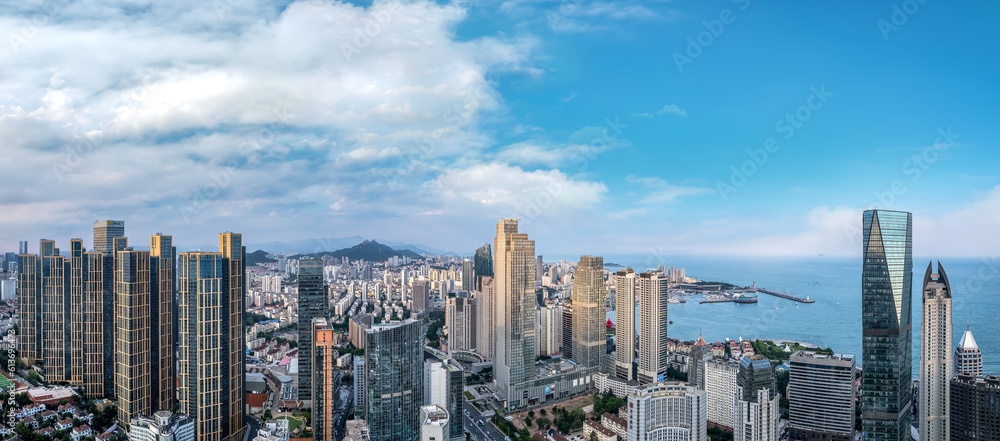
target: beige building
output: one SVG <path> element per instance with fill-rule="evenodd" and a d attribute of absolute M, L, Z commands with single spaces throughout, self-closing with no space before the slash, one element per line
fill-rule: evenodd
<path fill-rule="evenodd" d="M 669 353 L 664 349 L 668 338 L 668 279 L 660 273 L 650 272 L 640 273 L 638 280 L 638 291 L 640 307 L 638 334 L 639 338 L 638 379 L 643 385 L 661 381 L 661 376 L 665 373 L 669 363 Z"/>
<path fill-rule="evenodd" d="M 630 268 L 619 271 L 615 274 L 615 289 L 616 315 L 615 332 L 616 340 L 615 363 L 615 372 L 617 376 L 626 380 L 633 380 L 634 374 L 633 367 L 635 360 L 635 293 L 636 283 L 635 272 Z"/>
<path fill-rule="evenodd" d="M 933 272 L 932 264 L 928 263 L 923 282 L 920 365 L 919 400 L 919 428 L 921 440 L 935 440 L 946 441 L 950 440 L 951 430 L 949 410 L 950 398 L 950 380 L 954 374 L 954 368 L 952 354 L 952 293 L 947 275 L 939 261 L 937 271 Z"/>
<path fill-rule="evenodd" d="M 594 372 L 598 370 L 606 354 L 606 345 L 607 335 L 605 326 L 606 314 L 607 291 L 604 284 L 604 266 L 602 256 L 581 256 L 573 276 L 572 301 L 574 308 L 574 313 L 572 317 L 573 334 L 572 339 L 572 359 L 579 364 Z"/>

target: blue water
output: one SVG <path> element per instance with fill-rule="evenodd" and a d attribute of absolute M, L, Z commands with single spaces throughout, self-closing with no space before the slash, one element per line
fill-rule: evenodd
<path fill-rule="evenodd" d="M 669 320 L 673 321 L 668 332 L 671 337 L 683 340 L 695 340 L 701 331 L 709 342 L 727 339 L 783 339 L 803 341 L 844 353 L 861 354 L 861 259 L 819 257 L 795 259 L 676 257 L 659 260 L 643 256 L 605 256 L 605 262 L 628 265 L 637 271 L 661 265 L 686 268 L 686 276 L 703 280 L 728 282 L 739 286 L 750 285 L 755 281 L 758 287 L 816 300 L 813 304 L 798 304 L 797 310 L 795 302 L 763 294 L 758 295 L 759 301 L 755 306 L 729 303 L 698 304 L 699 297 L 687 297 L 688 303 L 669 305 Z M 1000 262 L 990 259 L 942 259 L 953 289 L 953 323 L 954 346 L 958 343 L 965 329 L 969 324 L 983 355 L 985 373 L 1000 374 L 1000 342 L 991 338 L 1000 328 Z M 913 375 L 919 376 L 921 298 L 921 284 L 929 258 L 915 258 L 913 280 Z M 614 321 L 614 312 L 609 310 L 608 316 Z"/>

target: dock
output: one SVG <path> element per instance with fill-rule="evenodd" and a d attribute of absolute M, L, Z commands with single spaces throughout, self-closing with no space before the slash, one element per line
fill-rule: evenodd
<path fill-rule="evenodd" d="M 699 304 L 714 303 L 733 303 L 736 301 L 733 299 L 722 299 L 718 300 L 703 300 L 699 302 Z"/>
<path fill-rule="evenodd" d="M 802 298 L 798 297 L 761 288 L 756 288 L 757 292 L 766 294 L 789 300 L 792 300 L 801 303 L 815 303 L 815 301 L 808 298 Z"/>

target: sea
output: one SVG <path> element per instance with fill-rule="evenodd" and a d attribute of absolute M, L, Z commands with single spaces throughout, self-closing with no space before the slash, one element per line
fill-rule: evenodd
<path fill-rule="evenodd" d="M 670 304 L 668 336 L 682 340 L 695 340 L 700 333 L 710 342 L 732 339 L 779 339 L 806 342 L 841 353 L 855 354 L 861 364 L 861 258 L 836 258 L 819 256 L 803 258 L 748 258 L 628 256 L 605 256 L 605 262 L 628 266 L 639 272 L 659 266 L 685 268 L 686 276 L 706 281 L 726 282 L 739 286 L 749 286 L 756 282 L 757 287 L 814 300 L 810 305 L 759 293 L 757 304 L 716 303 L 699 305 L 700 296 L 686 296 L 687 303 Z M 984 357 L 984 374 L 1000 375 L 1000 341 L 993 338 L 1000 328 L 1000 259 L 991 258 L 950 258 L 941 261 L 951 283 L 953 294 L 953 339 L 956 347 L 968 325 Z M 921 294 L 923 276 L 931 258 L 914 258 L 912 303 L 913 343 L 913 376 L 919 377 Z M 608 311 L 608 318 L 615 322 L 615 311 Z"/>

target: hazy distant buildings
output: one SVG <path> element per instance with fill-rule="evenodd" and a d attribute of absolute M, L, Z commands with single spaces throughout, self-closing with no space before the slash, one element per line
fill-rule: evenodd
<path fill-rule="evenodd" d="M 866 441 L 909 441 L 912 416 L 911 349 L 912 344 L 911 323 L 912 271 L 912 215 L 906 212 L 879 210 L 864 211 L 863 224 L 862 321 L 863 333 L 862 355 L 864 370 L 861 389 L 862 427 Z"/>
<path fill-rule="evenodd" d="M 739 363 L 735 360 L 721 358 L 707 361 L 705 365 L 705 387 L 708 406 L 708 421 L 733 431 L 734 425 L 735 405 L 738 394 Z"/>
<path fill-rule="evenodd" d="M 951 424 L 950 441 L 975 441 L 996 440 L 1000 439 L 1000 388 L 1000 378 L 989 376 L 984 378 L 959 373 L 950 383 L 950 419 Z"/>
<path fill-rule="evenodd" d="M 737 398 L 734 417 L 734 441 L 779 441 L 779 399 L 773 369 L 770 360 L 760 355 L 755 355 L 750 357 L 743 357 L 740 363 L 739 374 L 737 378 Z"/>
<path fill-rule="evenodd" d="M 18 254 L 28 254 L 28 242 L 26 241 L 19 241 L 19 249 Z"/>
<path fill-rule="evenodd" d="M 196 441 L 242 441 L 246 427 L 244 419 L 245 367 L 245 338 L 243 330 L 244 298 L 246 294 L 244 250 L 239 233 L 222 233 L 220 237 L 220 252 L 191 252 L 178 254 L 178 323 L 179 327 L 178 354 L 178 391 L 179 411 L 192 417 L 196 423 Z"/>
<path fill-rule="evenodd" d="M 855 434 L 855 405 L 856 401 L 855 382 L 857 377 L 855 358 L 852 354 L 823 355 L 812 352 L 799 351 L 790 356 L 789 403 L 789 441 L 853 441 Z"/>
<path fill-rule="evenodd" d="M 952 354 L 952 295 L 950 283 L 943 267 L 939 261 L 937 273 L 933 273 L 932 263 L 928 263 L 923 282 L 921 340 L 919 396 L 919 428 L 921 440 L 947 440 L 951 431 L 949 421 L 950 383 L 954 370 Z"/>
<path fill-rule="evenodd" d="M 982 354 L 971 332 L 968 328 L 963 335 L 958 346 L 955 350 L 954 361 L 955 373 L 979 376 L 983 374 L 983 363 Z"/>
<path fill-rule="evenodd" d="M 627 380 L 634 380 L 635 344 L 635 289 L 636 283 L 635 272 L 630 268 L 616 272 L 615 279 L 616 295 L 615 293 L 616 313 L 615 334 L 616 338 L 615 359 L 615 372 L 618 377 Z"/>
<path fill-rule="evenodd" d="M 323 272 L 323 261 L 318 259 L 300 259 L 298 267 L 298 325 L 298 400 L 311 401 L 312 393 L 312 368 L 314 357 L 312 351 L 313 325 L 313 318 L 325 318 L 328 314 L 328 299 Z"/>
<path fill-rule="evenodd" d="M 572 300 L 574 306 L 573 323 L 573 359 L 576 363 L 585 367 L 593 373 L 596 373 L 607 353 L 606 348 L 607 334 L 605 325 L 607 293 L 604 283 L 604 269 L 603 258 L 598 256 L 581 256 L 573 277 Z"/>
<path fill-rule="evenodd" d="M 667 369 L 669 361 L 669 354 L 665 349 L 668 336 L 668 281 L 662 274 L 653 272 L 640 273 L 638 280 L 638 292 L 640 304 L 638 336 L 639 344 L 638 371 L 638 378 L 641 383 L 646 384 L 661 381 Z"/>
<path fill-rule="evenodd" d="M 420 408 L 424 401 L 423 374 L 423 341 L 422 323 L 418 320 L 409 319 L 405 321 L 376 325 L 367 331 L 367 348 L 365 354 L 365 388 L 364 393 L 365 419 L 369 424 L 371 441 L 416 440 L 420 435 Z"/>
<path fill-rule="evenodd" d="M 664 440 L 675 441 L 708 441 L 707 428 L 707 414 L 706 391 L 680 382 L 666 382 L 645 386 L 628 395 L 626 441 Z"/>
<path fill-rule="evenodd" d="M 495 300 L 495 294 L 492 276 L 477 276 L 477 282 L 480 286 L 480 290 L 476 295 L 475 305 L 476 321 L 476 353 L 482 356 L 485 361 L 490 361 L 494 358 L 495 338 L 495 326 L 494 328 L 496 307 Z M 477 251 L 477 258 L 479 254 Z"/>

